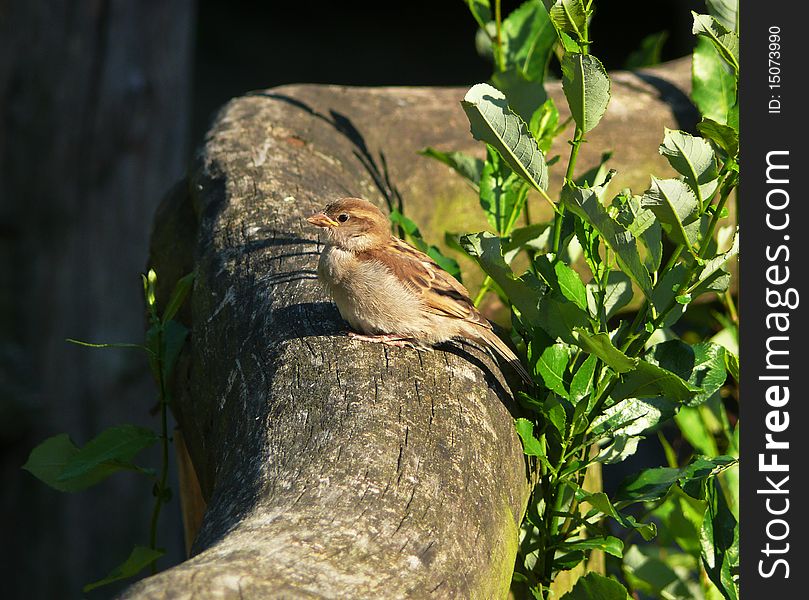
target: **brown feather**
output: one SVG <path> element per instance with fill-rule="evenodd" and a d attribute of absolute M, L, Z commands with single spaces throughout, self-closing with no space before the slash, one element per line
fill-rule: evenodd
<path fill-rule="evenodd" d="M 359 254 L 358 259 L 378 261 L 383 264 L 401 281 L 419 295 L 426 310 L 435 314 L 465 320 L 485 328 L 492 328 L 489 323 L 475 307 L 466 288 L 427 255 L 397 238 L 391 237 L 386 246 L 373 248 Z"/>

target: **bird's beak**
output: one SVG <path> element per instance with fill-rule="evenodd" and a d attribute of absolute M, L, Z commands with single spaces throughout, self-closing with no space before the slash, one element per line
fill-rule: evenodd
<path fill-rule="evenodd" d="M 329 217 L 325 213 L 319 212 L 321 213 L 316 213 L 306 219 L 308 222 L 318 227 L 331 228 L 339 226 L 339 223 Z"/>

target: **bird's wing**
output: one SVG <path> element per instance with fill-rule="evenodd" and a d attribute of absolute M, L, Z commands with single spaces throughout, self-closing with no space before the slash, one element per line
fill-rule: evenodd
<path fill-rule="evenodd" d="M 492 326 L 476 309 L 465 287 L 424 253 L 414 248 L 398 238 L 392 237 L 389 243 L 385 246 L 364 252 L 362 258 L 378 261 L 383 264 L 403 283 L 419 295 L 426 310 L 444 316 L 466 320 L 488 329 Z"/>

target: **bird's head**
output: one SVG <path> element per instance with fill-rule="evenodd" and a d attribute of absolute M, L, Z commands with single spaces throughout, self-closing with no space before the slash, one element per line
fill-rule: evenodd
<path fill-rule="evenodd" d="M 386 243 L 390 236 L 390 223 L 387 217 L 376 207 L 368 201 L 357 198 L 343 198 L 329 204 L 322 210 L 309 217 L 308 222 L 325 230 L 329 243 L 341 249 L 353 252 L 361 252 Z"/>

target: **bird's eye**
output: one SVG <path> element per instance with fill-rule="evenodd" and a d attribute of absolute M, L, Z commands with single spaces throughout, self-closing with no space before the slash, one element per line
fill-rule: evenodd
<path fill-rule="evenodd" d="M 340 214 L 337 218 L 338 221 L 342 223 L 346 222 L 349 218 L 349 215 L 344 213 L 342 214 Z"/>

